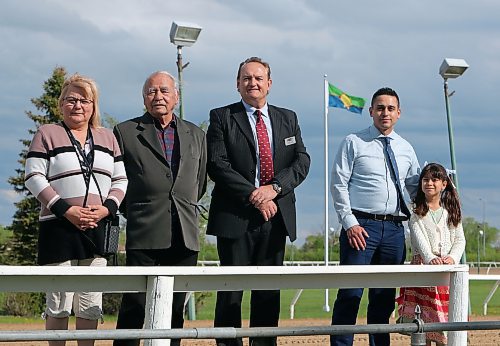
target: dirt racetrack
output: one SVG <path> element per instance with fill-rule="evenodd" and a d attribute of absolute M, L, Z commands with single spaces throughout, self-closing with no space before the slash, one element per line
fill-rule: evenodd
<path fill-rule="evenodd" d="M 492 330 L 488 331 L 468 331 L 469 345 L 494 346 L 500 345 L 500 330 Z M 328 336 L 319 335 L 321 336 L 295 337 L 282 337 L 278 338 L 278 345 L 300 345 L 304 346 L 309 345 L 317 346 L 322 345 L 328 345 Z M 320 319 L 298 319 L 294 320 L 284 320 L 280 321 L 280 326 L 313 326 L 328 325 L 331 321 Z M 24 330 L 43 329 L 43 323 L 37 324 L 0 324 L 0 330 Z M 391 345 L 396 346 L 410 345 L 410 337 L 392 333 L 391 338 Z M 181 346 L 215 346 L 214 340 L 184 340 Z M 47 345 L 47 342 L 0 342 L 1 346 L 15 345 L 18 346 L 30 346 Z M 186 321 L 186 328 L 203 327 L 208 327 L 212 326 L 212 321 Z M 355 336 L 355 346 L 368 345 L 368 339 L 367 335 L 361 334 Z M 476 317 L 471 317 L 471 321 L 482 320 L 499 320 L 500 316 L 480 316 Z M 112 341 L 96 341 L 95 346 L 108 346 L 112 345 Z M 115 327 L 114 323 L 106 323 L 98 327 L 104 329 L 111 329 Z M 66 344 L 70 346 L 76 346 L 76 342 L 73 341 Z M 359 324 L 365 324 L 366 320 L 360 320 Z M 244 346 L 248 345 L 245 339 Z"/>

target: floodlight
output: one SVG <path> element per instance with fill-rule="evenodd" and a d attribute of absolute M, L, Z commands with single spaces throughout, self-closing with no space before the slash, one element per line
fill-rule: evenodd
<path fill-rule="evenodd" d="M 439 69 L 439 74 L 445 79 L 452 78 L 456 78 L 462 75 L 469 66 L 464 59 L 445 58 Z"/>
<path fill-rule="evenodd" d="M 177 46 L 188 47 L 193 45 L 197 40 L 200 33 L 202 29 L 199 25 L 191 23 L 183 22 L 177 22 L 173 21 L 170 32 L 170 41 Z"/>

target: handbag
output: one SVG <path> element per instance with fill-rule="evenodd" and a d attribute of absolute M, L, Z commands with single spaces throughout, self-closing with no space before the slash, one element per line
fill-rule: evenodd
<path fill-rule="evenodd" d="M 120 223 L 119 214 L 117 214 L 112 217 L 109 216 L 99 221 L 97 227 L 87 231 L 94 241 L 93 242 L 96 249 L 96 253 L 103 256 L 107 256 L 116 255 L 118 252 L 120 229 Z M 91 174 L 97 187 L 101 199 L 101 203 L 104 203 L 99 185 L 92 170 Z"/>
<path fill-rule="evenodd" d="M 118 250 L 119 240 L 120 229 L 119 222 L 119 216 L 115 215 L 111 220 L 106 220 L 104 231 L 104 237 L 103 254 L 104 256 L 117 254 Z"/>

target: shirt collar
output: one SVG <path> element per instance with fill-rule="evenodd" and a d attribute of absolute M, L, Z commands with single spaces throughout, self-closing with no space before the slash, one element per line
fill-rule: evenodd
<path fill-rule="evenodd" d="M 169 127 L 171 127 L 175 129 L 177 126 L 177 118 L 174 113 L 173 115 L 172 113 L 172 118 L 168 125 L 164 128 L 163 129 L 158 119 L 155 118 L 155 117 L 148 113 L 151 117 L 153 120 L 155 126 L 158 130 L 162 130 L 162 131 L 168 128 Z"/>
<path fill-rule="evenodd" d="M 372 139 L 374 139 L 386 137 L 390 138 L 392 140 L 396 139 L 400 137 L 394 130 L 388 135 L 386 136 L 381 133 L 374 125 L 371 125 L 369 128 L 369 132 Z"/>
<path fill-rule="evenodd" d="M 242 99 L 241 102 L 243 103 L 245 110 L 248 115 L 253 115 L 257 109 L 257 108 L 254 107 L 248 104 Z M 268 109 L 268 105 L 266 101 L 266 104 L 261 108 L 260 109 L 262 116 L 267 117 L 269 117 Z"/>

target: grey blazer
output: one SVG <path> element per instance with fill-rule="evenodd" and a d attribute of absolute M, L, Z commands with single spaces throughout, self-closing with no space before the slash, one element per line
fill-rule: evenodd
<path fill-rule="evenodd" d="M 120 208 L 127 219 L 127 228 L 126 249 L 164 249 L 170 247 L 172 238 L 171 225 L 171 217 L 172 203 L 175 203 L 179 216 L 185 247 L 195 251 L 199 251 L 199 240 L 198 213 L 197 204 L 205 192 L 207 183 L 206 168 L 206 160 L 207 154 L 205 134 L 203 130 L 191 123 L 177 117 L 177 132 L 180 144 L 180 159 L 178 173 L 174 184 L 172 173 L 158 138 L 152 116 L 146 112 L 143 116 L 120 123 L 113 129 L 123 154 L 123 160 L 129 182 L 128 189 L 124 200 Z"/>

